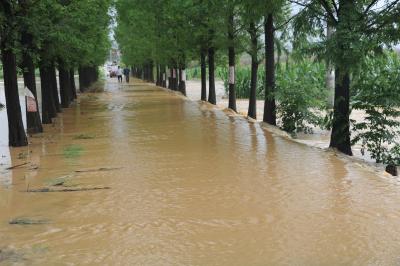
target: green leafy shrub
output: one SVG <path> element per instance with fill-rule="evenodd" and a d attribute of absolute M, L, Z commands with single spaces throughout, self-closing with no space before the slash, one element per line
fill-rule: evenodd
<path fill-rule="evenodd" d="M 235 81 L 236 85 L 235 87 L 236 97 L 239 99 L 248 99 L 250 94 L 251 72 L 251 68 L 246 66 L 238 66 L 235 70 Z M 258 100 L 263 100 L 264 98 L 264 68 L 260 66 L 258 70 L 257 89 L 256 95 Z M 224 81 L 224 85 L 225 91 L 228 95 L 229 87 L 228 78 L 229 76 L 227 67 L 223 68 L 220 68 L 217 74 L 218 74 L 219 78 Z"/>
<path fill-rule="evenodd" d="M 187 80 L 197 79 L 201 79 L 201 70 L 200 66 L 197 66 L 186 69 Z M 225 71 L 225 67 L 223 67 L 217 66 L 215 70 L 215 76 L 218 78 L 223 79 L 223 74 Z M 208 69 L 207 67 L 206 74 L 207 80 L 208 78 Z"/>
<path fill-rule="evenodd" d="M 303 131 L 311 134 L 311 125 L 316 125 L 329 130 L 332 114 L 326 110 L 326 104 L 328 95 L 328 91 L 325 87 L 325 64 L 308 61 L 302 61 L 290 65 L 290 67 L 279 67 L 276 76 L 276 90 L 275 94 L 277 102 L 277 112 L 281 119 L 281 125 L 282 129 L 290 133 L 294 133 Z M 250 67 L 236 67 L 235 71 L 236 79 L 236 97 L 239 99 L 248 99 L 250 91 L 251 73 Z M 258 70 L 257 91 L 257 99 L 261 100 L 265 100 L 265 69 L 261 64 Z M 224 68 L 219 74 L 224 83 L 226 93 L 228 93 L 228 69 Z"/>
<path fill-rule="evenodd" d="M 201 79 L 201 68 L 199 67 L 194 67 L 192 68 L 188 68 L 186 71 L 187 77 L 189 80 L 196 79 Z"/>
<path fill-rule="evenodd" d="M 301 61 L 285 69 L 278 71 L 277 75 L 275 96 L 277 101 L 277 113 L 281 120 L 281 125 L 282 129 L 290 133 L 294 133 L 302 131 L 308 133 L 312 133 L 311 125 L 320 126 L 326 126 L 329 122 L 328 116 L 322 118 L 326 112 L 326 104 L 328 95 L 328 91 L 325 87 L 325 65 L 322 63 L 306 61 Z"/>
<path fill-rule="evenodd" d="M 392 164 L 398 165 L 400 161 L 400 148 L 398 140 L 400 123 L 399 119 L 400 113 L 398 109 L 400 106 L 400 60 L 396 54 L 386 54 L 377 58 L 368 57 L 363 64 L 353 88 L 356 93 L 352 102 L 352 108 L 358 110 L 364 111 L 366 115 L 363 121 L 359 122 L 353 121 L 353 130 L 355 133 L 352 143 L 361 143 L 363 156 L 366 150 L 370 153 L 371 158 L 375 159 L 377 163 Z"/>

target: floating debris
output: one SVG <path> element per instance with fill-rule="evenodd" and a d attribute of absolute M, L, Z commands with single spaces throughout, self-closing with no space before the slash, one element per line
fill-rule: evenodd
<path fill-rule="evenodd" d="M 9 224 L 14 225 L 33 225 L 48 224 L 49 222 L 48 220 L 36 219 L 29 218 L 23 217 L 19 217 L 21 218 L 16 218 L 9 221 Z"/>
<path fill-rule="evenodd" d="M 39 169 L 39 166 L 34 164 L 32 164 L 32 166 L 28 169 L 31 170 L 35 170 Z"/>
<path fill-rule="evenodd" d="M 59 177 L 49 180 L 47 183 L 47 185 L 52 186 L 62 186 L 69 180 L 66 180 L 72 176 L 61 176 L 63 177 Z"/>
<path fill-rule="evenodd" d="M 54 180 L 54 183 L 50 185 L 53 186 L 63 186 L 65 184 L 66 180 L 64 179 L 65 180 L 60 179 L 58 180 Z"/>
<path fill-rule="evenodd" d="M 0 103 L 0 109 L 4 108 L 6 106 L 4 104 Z"/>
<path fill-rule="evenodd" d="M 104 167 L 100 167 L 102 168 L 88 169 L 76 170 L 75 172 L 79 173 L 88 172 L 93 172 L 106 171 L 110 171 L 122 169 L 122 167 L 108 167 L 110 168 Z"/>
<path fill-rule="evenodd" d="M 111 187 L 87 187 L 69 188 L 65 188 L 61 189 L 45 187 L 46 188 L 31 189 L 27 189 L 26 193 L 27 192 L 36 193 L 42 193 L 61 192 L 76 192 L 83 191 L 102 190 L 111 189 Z"/>
<path fill-rule="evenodd" d="M 94 139 L 95 137 L 95 136 L 87 134 L 80 134 L 76 136 L 75 135 L 73 139 L 81 139 L 85 140 L 90 139 Z"/>
<path fill-rule="evenodd" d="M 16 165 L 6 168 L 6 170 L 10 170 L 24 166 L 30 163 L 28 162 L 27 162 L 20 164 Z"/>
<path fill-rule="evenodd" d="M 18 159 L 26 159 L 28 157 L 28 153 L 26 152 L 22 152 L 18 154 Z"/>

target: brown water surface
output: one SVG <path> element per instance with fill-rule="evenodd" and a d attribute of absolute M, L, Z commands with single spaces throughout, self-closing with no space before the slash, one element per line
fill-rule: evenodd
<path fill-rule="evenodd" d="M 78 104 L 67 110 L 58 118 L 55 126 L 46 126 L 44 135 L 31 138 L 29 149 L 11 149 L 11 165 L 30 163 L 10 171 L 3 170 L 0 174 L 9 176 L 9 181 L 0 184 L 0 265 L 58 265 L 63 264 L 96 265 L 396 265 L 400 263 L 400 188 L 394 180 L 383 178 L 366 169 L 337 157 L 331 153 L 295 143 L 274 135 L 240 117 L 231 117 L 206 105 L 189 101 L 155 87 L 136 81 L 129 86 L 119 86 L 110 80 L 105 93 L 82 95 Z M 61 177 L 67 181 L 61 188 L 78 188 L 111 187 L 103 190 L 68 192 L 34 193 L 26 190 L 48 187 Z M 14 218 L 27 218 L 44 222 L 40 224 L 28 225 L 8 224 Z M 79 170 L 91 170 L 87 172 L 75 172 Z"/>

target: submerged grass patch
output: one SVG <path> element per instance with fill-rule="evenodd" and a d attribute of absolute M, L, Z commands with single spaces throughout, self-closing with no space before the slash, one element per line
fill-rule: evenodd
<path fill-rule="evenodd" d="M 63 152 L 64 157 L 69 158 L 76 158 L 81 156 L 84 150 L 82 146 L 80 145 L 70 145 L 66 147 Z"/>
<path fill-rule="evenodd" d="M 69 183 L 72 181 L 69 179 L 73 177 L 73 175 L 65 175 L 67 176 L 62 176 L 54 178 L 51 179 L 46 182 L 46 185 L 51 186 L 70 186 L 73 184 Z"/>
<path fill-rule="evenodd" d="M 0 248 L 0 263 L 5 262 L 14 262 L 23 261 L 24 259 L 23 254 L 11 249 L 5 248 Z"/>

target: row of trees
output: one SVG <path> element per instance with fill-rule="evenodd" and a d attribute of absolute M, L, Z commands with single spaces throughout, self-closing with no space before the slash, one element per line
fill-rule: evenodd
<path fill-rule="evenodd" d="M 35 70 L 39 69 L 40 75 L 42 106 L 42 119 L 39 112 L 27 112 L 27 127 L 29 133 L 38 133 L 43 131 L 42 123 L 49 124 L 63 108 L 67 108 L 76 97 L 75 73 L 78 69 L 79 75 L 80 90 L 84 91 L 98 76 L 97 67 L 104 62 L 110 48 L 110 44 L 108 35 L 110 19 L 109 12 L 111 0 L 81 0 L 77 1 L 69 0 L 0 0 L 0 38 L 1 60 L 3 68 L 10 146 L 27 146 L 27 137 L 23 126 L 17 79 L 18 74 L 22 72 L 25 85 L 37 99 L 37 94 Z M 57 80 L 57 69 L 59 76 L 59 84 Z"/>
<path fill-rule="evenodd" d="M 332 129 L 330 146 L 344 153 L 351 155 L 350 124 L 350 89 L 353 75 L 358 71 L 364 59 L 399 41 L 400 6 L 398 0 L 383 1 L 375 0 L 256 0 L 223 0 L 219 1 L 205 0 L 119 0 L 116 5 L 118 15 L 116 37 L 122 51 L 124 62 L 134 67 L 136 73 L 149 80 L 153 79 L 152 70 L 156 69 L 156 84 L 165 86 L 167 78 L 170 89 L 181 91 L 185 95 L 185 70 L 188 64 L 194 60 L 200 62 L 201 70 L 201 99 L 216 105 L 215 82 L 215 65 L 228 63 L 229 97 L 229 107 L 236 112 L 235 79 L 235 68 L 238 55 L 246 51 L 251 56 L 251 75 L 248 116 L 256 118 L 257 71 L 260 63 L 265 62 L 264 84 L 265 100 L 263 121 L 272 125 L 277 124 L 276 97 L 276 59 L 285 50 L 296 51 L 296 55 L 305 58 L 317 58 L 325 62 L 329 69 L 335 69 Z M 208 100 L 206 90 L 207 74 L 209 83 Z"/>

